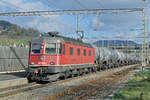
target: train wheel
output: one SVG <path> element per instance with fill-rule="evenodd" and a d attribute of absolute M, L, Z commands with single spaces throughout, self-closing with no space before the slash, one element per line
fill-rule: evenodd
<path fill-rule="evenodd" d="M 111 69 L 111 64 L 109 64 L 107 68 L 107 69 Z"/>
<path fill-rule="evenodd" d="M 99 65 L 97 68 L 97 71 L 100 71 L 101 70 Z"/>
<path fill-rule="evenodd" d="M 60 73 L 60 75 L 59 79 L 62 80 L 66 79 L 66 77 L 65 73 Z"/>
<path fill-rule="evenodd" d="M 77 71 L 77 75 L 80 76 L 81 74 L 81 69 L 78 69 Z"/>
<path fill-rule="evenodd" d="M 103 70 L 103 68 L 104 67 L 100 66 L 100 70 Z"/>
<path fill-rule="evenodd" d="M 71 78 L 73 77 L 73 74 L 71 70 L 66 73 L 68 73 L 68 77 Z"/>
<path fill-rule="evenodd" d="M 30 79 L 32 78 L 31 77 L 27 77 L 29 83 L 32 82 L 34 81 Z"/>
<path fill-rule="evenodd" d="M 78 76 L 81 76 L 82 74 L 82 72 L 80 68 L 78 71 Z"/>
<path fill-rule="evenodd" d="M 69 71 L 66 71 L 65 74 L 65 78 L 68 78 L 70 75 Z"/>
<path fill-rule="evenodd" d="M 92 72 L 96 72 L 96 67 L 93 67 Z"/>
<path fill-rule="evenodd" d="M 83 69 L 85 70 L 85 74 L 88 74 L 89 72 L 88 68 Z"/>
<path fill-rule="evenodd" d="M 93 72 L 92 71 L 92 68 L 88 68 L 89 73 Z"/>
<path fill-rule="evenodd" d="M 33 82 L 32 77 L 32 76 L 29 72 L 26 77 L 27 77 L 28 82 Z"/>
<path fill-rule="evenodd" d="M 85 73 L 85 69 L 83 69 L 85 68 L 81 69 L 82 73 L 83 76 Z"/>

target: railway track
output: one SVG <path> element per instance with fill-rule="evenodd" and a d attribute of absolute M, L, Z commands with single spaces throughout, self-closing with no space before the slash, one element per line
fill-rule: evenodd
<path fill-rule="evenodd" d="M 0 90 L 0 99 L 10 96 L 11 96 L 25 92 L 27 92 L 33 90 L 34 90 L 45 87 L 50 86 L 62 84 L 66 82 L 70 82 L 74 80 L 76 80 L 82 77 L 87 77 L 91 75 L 92 74 L 94 73 L 89 73 L 91 74 L 86 74 L 82 76 L 70 78 L 65 80 L 62 80 L 54 82 L 42 84 L 38 84 L 34 82 L 32 83 L 27 84 L 13 87 L 5 88 Z M 85 90 L 86 90 L 87 87 L 84 86 L 88 86 L 88 89 L 90 85 L 91 86 L 91 90 L 95 91 L 93 89 L 94 86 L 91 84 L 95 84 L 96 86 L 96 83 L 102 84 L 102 83 L 98 83 L 101 81 L 102 82 L 103 80 L 104 83 L 103 84 L 108 84 L 106 83 L 108 81 L 104 78 L 110 78 L 110 75 L 108 75 L 102 78 L 97 79 L 93 81 L 87 82 L 87 83 L 73 88 L 68 90 L 63 91 L 59 93 L 57 93 L 47 98 L 43 98 L 42 100 L 53 100 L 61 96 L 63 97 L 58 99 L 64 99 L 63 96 L 65 96 L 67 93 L 68 97 L 68 100 L 70 100 L 70 99 L 69 95 L 73 97 L 74 96 L 70 94 L 73 93 L 75 91 L 77 91 L 75 96 L 78 97 L 76 99 L 80 98 L 79 99 L 82 97 L 78 95 L 81 95 L 79 94 L 86 95 L 82 93 L 84 93 L 84 91 Z M 79 88 L 82 92 L 83 91 L 83 92 L 79 93 L 81 92 L 78 93 Z M 113 76 L 114 75 L 111 75 L 111 79 Z M 105 82 L 104 81 L 105 79 L 107 81 Z M 109 69 L 108 71 L 110 71 Z M 84 89 L 82 88 L 86 88 Z M 116 69 L 117 71 L 117 68 Z"/>
<path fill-rule="evenodd" d="M 40 85 L 39 85 L 34 82 L 32 83 L 30 83 L 22 85 L 16 86 L 5 88 L 0 89 L 0 98 L 4 98 L 5 97 L 10 96 L 21 93 L 21 92 L 25 92 L 29 90 L 32 90 L 36 88 L 40 88 Z"/>
<path fill-rule="evenodd" d="M 131 71 L 136 67 L 138 66 L 136 64 L 134 67 L 125 69 L 117 72 L 117 73 L 110 74 L 101 78 L 96 79 L 80 85 L 76 86 L 72 88 L 70 88 L 66 90 L 62 91 L 58 93 L 56 93 L 52 95 L 45 98 L 40 99 L 42 100 L 87 100 L 90 95 L 91 97 L 91 95 L 96 93 L 98 91 L 106 87 L 111 86 L 117 84 L 118 81 L 123 81 L 123 77 L 126 77 L 130 71 Z"/>
<path fill-rule="evenodd" d="M 14 95 L 24 92 L 30 91 L 33 90 L 40 88 L 41 88 L 51 85 L 55 84 L 55 85 L 65 82 L 70 81 L 78 77 L 75 77 L 71 79 L 63 80 L 59 81 L 50 83 L 44 83 L 38 84 L 35 82 L 30 83 L 22 85 L 16 86 L 5 88 L 0 89 L 0 98 L 2 98 Z"/>
<path fill-rule="evenodd" d="M 75 79 L 80 78 L 78 77 L 72 77 L 74 78 L 69 78 L 65 80 L 62 80 L 50 83 L 38 84 L 35 82 L 30 83 L 22 85 L 21 85 L 10 87 L 0 89 L 0 98 L 3 98 L 9 96 L 15 95 L 20 93 L 25 92 L 32 90 L 39 89 L 37 88 L 42 88 L 47 86 L 55 84 L 56 85 L 66 82 L 68 82 Z M 89 74 L 86 74 L 82 76 L 86 76 Z"/>

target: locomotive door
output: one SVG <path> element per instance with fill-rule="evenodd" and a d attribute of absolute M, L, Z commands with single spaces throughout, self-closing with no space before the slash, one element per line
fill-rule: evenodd
<path fill-rule="evenodd" d="M 57 43 L 57 61 L 60 66 L 62 63 L 62 43 Z"/>
<path fill-rule="evenodd" d="M 62 63 L 60 64 L 66 64 L 65 60 L 66 62 L 66 45 L 64 44 L 62 44 L 62 58 L 61 56 L 62 60 Z"/>

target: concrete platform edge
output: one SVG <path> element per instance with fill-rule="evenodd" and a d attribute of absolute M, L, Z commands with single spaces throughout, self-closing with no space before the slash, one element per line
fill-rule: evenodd
<path fill-rule="evenodd" d="M 20 78 L 18 79 L 14 79 L 10 80 L 0 81 L 0 89 L 3 88 L 7 88 L 8 87 L 21 85 L 29 83 L 27 82 L 29 81 L 25 78 Z"/>
<path fill-rule="evenodd" d="M 16 71 L 10 71 L 0 72 L 0 74 L 11 73 L 21 72 L 25 72 L 25 70 L 20 70 Z"/>

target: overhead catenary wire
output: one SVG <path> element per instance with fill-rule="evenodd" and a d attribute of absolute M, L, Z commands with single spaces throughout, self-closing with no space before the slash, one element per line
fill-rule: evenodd
<path fill-rule="evenodd" d="M 0 13 L 0 16 L 32 16 L 47 15 L 70 15 L 85 14 L 98 14 L 96 13 L 104 14 L 108 14 L 119 13 L 132 12 L 143 11 L 143 8 L 123 8 L 119 9 L 92 9 L 76 10 L 59 10 L 43 11 L 36 11 L 20 12 L 14 12 Z"/>
<path fill-rule="evenodd" d="M 26 16 L 30 16 L 43 15 L 53 15 L 57 14 L 55 15 L 63 14 L 96 14 L 98 12 L 102 14 L 108 14 L 115 13 L 128 12 L 132 12 L 137 10 L 137 9 L 126 11 L 125 10 L 127 9 L 124 9 L 124 12 L 123 9 L 118 9 L 121 10 L 123 11 L 111 11 L 112 10 L 108 11 L 107 9 L 102 9 L 106 11 L 101 11 L 98 9 L 96 13 L 93 9 L 93 13 L 91 10 L 92 9 L 85 9 L 84 11 L 82 10 L 81 12 L 79 11 L 74 12 L 75 10 L 71 10 L 73 11 L 72 13 L 70 10 L 63 10 L 65 11 L 61 10 L 63 12 L 59 12 L 55 11 L 57 12 L 53 11 L 55 12 L 52 11 L 52 14 L 51 14 L 51 10 L 50 12 L 47 13 L 49 14 L 46 14 L 46 11 L 45 14 L 43 13 L 44 11 L 40 13 L 40 11 L 38 14 L 38 10 L 36 14 L 36 11 L 32 13 L 33 12 L 30 13 L 26 12 L 28 13 L 24 12 L 23 13 L 22 15 L 20 12 L 20 15 L 19 14 L 18 12 L 18 15 L 13 15 L 14 14 L 16 13 L 14 12 L 12 12 L 11 11 L 8 15 L 9 16 L 10 13 L 10 15 L 11 16 L 23 16 L 25 15 Z M 78 1 L 81 7 L 82 6 L 83 8 L 84 5 L 80 2 Z M 5 13 L 1 14 L 0 12 L 0 16 L 6 16 L 2 14 L 4 14 Z M 66 13 L 68 12 L 67 11 L 69 11 L 71 12 Z M 6 15 L 7 16 L 7 14 L 5 12 Z M 50 0 L 46 0 L 48 1 Z M 100 0 L 96 0 L 98 1 Z M 11 15 L 11 14 L 12 13 L 12 15 Z"/>
<path fill-rule="evenodd" d="M 84 9 L 88 8 L 84 6 L 86 5 L 81 4 L 81 2 L 79 1 L 82 1 L 82 0 L 78 1 L 80 0 L 77 0 L 76 1 L 80 6 L 82 8 L 86 8 Z"/>
<path fill-rule="evenodd" d="M 48 8 L 51 8 L 49 2 L 49 0 L 46 0 Z"/>
<path fill-rule="evenodd" d="M 53 8 L 58 9 L 56 4 L 55 4 L 53 0 L 44 0 L 47 2 L 47 6 L 50 8 Z M 42 1 L 43 0 L 41 0 L 41 1 Z"/>
<path fill-rule="evenodd" d="M 58 7 L 59 3 L 54 3 L 57 1 L 51 0 L 46 0 L 47 4 L 45 5 L 48 5 L 49 8 L 53 7 L 53 8 L 58 9 L 60 9 Z M 82 8 L 86 8 L 88 7 L 84 7 L 86 6 L 80 2 L 81 1 L 75 0 L 75 3 L 79 5 L 81 9 Z M 69 9 L 73 9 L 73 6 L 69 6 Z M 67 10 L 66 8 L 65 10 Z M 51 6 L 52 7 L 50 7 L 50 6 Z M 62 9 L 63 9 L 63 8 L 62 7 Z"/>
<path fill-rule="evenodd" d="M 100 1 L 101 0 L 97 0 L 98 3 L 103 9 L 104 7 Z"/>

